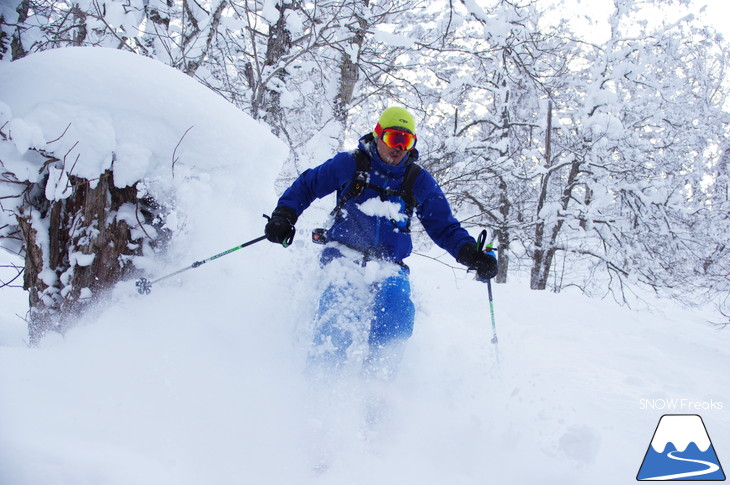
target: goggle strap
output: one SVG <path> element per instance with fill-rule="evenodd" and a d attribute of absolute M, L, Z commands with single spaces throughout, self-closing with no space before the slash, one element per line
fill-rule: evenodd
<path fill-rule="evenodd" d="M 375 127 L 374 131 L 376 135 L 380 138 L 382 138 L 383 133 L 387 130 L 391 130 L 399 132 L 405 133 L 414 137 L 414 139 L 418 139 L 416 135 L 411 133 L 410 132 L 395 128 L 382 128 L 382 127 L 379 122 Z"/>

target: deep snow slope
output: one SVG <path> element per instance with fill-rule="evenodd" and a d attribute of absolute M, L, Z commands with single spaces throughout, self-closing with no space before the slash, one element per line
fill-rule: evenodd
<path fill-rule="evenodd" d="M 325 221 L 327 203 L 309 210 L 298 224 L 297 242 L 289 248 L 260 243 L 155 285 L 148 297 L 136 294 L 133 281 L 122 282 L 111 297 L 64 335 L 49 335 L 37 349 L 25 346 L 23 323 L 16 315 L 25 312 L 25 294 L 13 288 L 0 291 L 0 485 L 155 484 L 403 484 L 632 484 L 662 413 L 700 413 L 721 461 L 730 464 L 730 388 L 728 379 L 730 334 L 707 325 L 703 313 L 684 311 L 665 301 L 651 310 L 634 311 L 569 292 L 558 294 L 530 291 L 520 279 L 494 288 L 499 345 L 492 345 L 486 287 L 463 272 L 416 254 L 409 259 L 418 317 L 399 377 L 389 384 L 366 382 L 356 374 L 329 383 L 311 380 L 303 370 L 319 288 L 317 247 L 306 241 L 309 230 Z M 180 232 L 167 257 L 152 259 L 147 272 L 153 279 L 261 235 L 265 221 L 259 216 L 274 206 L 273 178 L 285 154 L 252 120 L 228 113 L 237 127 L 210 122 L 213 128 L 225 126 L 231 139 L 220 142 L 228 154 L 243 135 L 251 147 L 239 162 L 199 167 L 189 158 L 187 176 L 174 178 Z M 48 106 L 73 106 L 60 89 Z M 113 107 L 95 107 L 98 117 L 114 120 Z M 190 85 L 187 79 L 173 85 L 183 100 Z M 454 265 L 451 259 L 435 248 L 429 255 Z M 147 118 L 167 127 L 157 108 Z M 147 71 L 131 70 L 136 84 Z M 158 173 L 152 156 L 148 173 Z M 160 150 L 159 163 L 170 161 Z M 21 104 L 12 108 L 23 117 Z"/>
<path fill-rule="evenodd" d="M 3 337 L 0 354 L 0 484 L 156 483 L 541 483 L 632 483 L 660 415 L 667 413 L 701 414 L 722 462 L 730 449 L 730 420 L 728 416 L 728 334 L 703 325 L 700 316 L 666 306 L 666 312 L 637 312 L 577 295 L 531 292 L 521 284 L 495 285 L 498 349 L 491 345 L 485 286 L 426 258 L 412 257 L 414 291 L 418 307 L 417 324 L 399 379 L 389 385 L 372 386 L 356 377 L 329 385 L 309 381 L 303 372 L 316 275 L 315 249 L 303 244 L 287 249 L 267 244 L 252 247 L 157 287 L 146 297 L 136 296 L 131 283 L 118 290 L 114 301 L 62 337 L 49 337 L 38 349 L 27 349 L 15 338 Z M 374 397 L 381 403 L 383 418 L 374 425 L 367 421 L 368 406 Z M 647 402 L 667 402 L 678 399 L 676 409 L 644 409 Z"/>

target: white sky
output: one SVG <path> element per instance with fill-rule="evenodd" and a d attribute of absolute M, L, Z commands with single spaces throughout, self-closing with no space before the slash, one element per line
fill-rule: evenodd
<path fill-rule="evenodd" d="M 544 0 L 559 5 L 560 17 L 570 19 L 576 34 L 584 39 L 599 44 L 605 41 L 610 36 L 609 26 L 607 20 L 614 8 L 614 0 Z M 684 7 L 673 9 L 667 9 L 666 6 L 645 7 L 638 16 L 647 21 L 658 20 L 664 15 L 669 23 L 680 19 L 690 13 L 695 15 L 722 34 L 726 42 L 730 42 L 730 0 L 687 0 Z M 730 99 L 727 99 L 725 108 L 730 110 Z M 549 14 L 541 20 L 549 22 Z M 726 78 L 725 82 L 730 82 Z"/>
<path fill-rule="evenodd" d="M 565 0 L 563 9 L 566 18 L 573 18 L 576 26 L 598 36 L 597 41 L 603 40 L 604 36 L 608 36 L 608 26 L 605 21 L 613 8 L 613 0 Z M 730 40 L 730 0 L 689 0 L 686 8 L 690 12 L 700 16 L 724 35 L 726 40 Z M 667 12 L 668 19 L 680 19 L 686 11 Z M 666 12 L 666 7 L 661 7 L 661 12 Z M 652 14 L 647 11 L 647 17 L 651 18 Z M 589 18 L 594 20 L 593 24 Z"/>
<path fill-rule="evenodd" d="M 690 4 L 693 10 L 700 10 L 703 6 L 707 7 L 705 11 L 702 15 L 716 28 L 724 34 L 727 40 L 730 40 L 730 1 L 726 0 L 691 0 Z"/>

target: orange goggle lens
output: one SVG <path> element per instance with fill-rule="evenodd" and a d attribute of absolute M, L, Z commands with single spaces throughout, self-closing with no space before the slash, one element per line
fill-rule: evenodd
<path fill-rule="evenodd" d="M 398 130 L 385 129 L 382 133 L 381 138 L 386 145 L 391 148 L 398 148 L 402 150 L 410 150 L 414 148 L 417 140 L 416 135 Z"/>

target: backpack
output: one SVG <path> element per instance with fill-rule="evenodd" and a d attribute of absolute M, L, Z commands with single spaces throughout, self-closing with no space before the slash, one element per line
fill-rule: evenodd
<path fill-rule="evenodd" d="M 418 203 L 413 190 L 415 180 L 423 169 L 418 164 L 414 163 L 409 164 L 404 174 L 401 190 L 393 190 L 377 186 L 369 183 L 370 164 L 370 160 L 366 153 L 359 148 L 353 153 L 356 164 L 355 173 L 353 179 L 343 185 L 339 199 L 336 206 L 330 214 L 333 216 L 337 215 L 348 200 L 360 196 L 366 188 L 371 188 L 381 193 L 381 200 L 388 196 L 399 196 L 405 201 L 407 221 L 404 232 L 410 232 L 410 224 L 412 215 Z"/>

